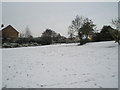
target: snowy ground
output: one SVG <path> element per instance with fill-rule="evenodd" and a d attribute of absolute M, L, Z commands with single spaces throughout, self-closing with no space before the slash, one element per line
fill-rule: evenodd
<path fill-rule="evenodd" d="M 2 86 L 2 50 L 0 48 L 0 90 L 1 90 Z"/>
<path fill-rule="evenodd" d="M 2 58 L 3 72 L 2 83 L 2 87 L 13 88 L 117 88 L 118 86 L 118 45 L 111 41 L 109 42 L 89 43 L 85 45 L 81 46 L 77 46 L 77 44 L 71 44 L 51 45 L 45 46 L 31 47 L 17 48 L 3 49 L 2 52 L 3 53 Z"/>

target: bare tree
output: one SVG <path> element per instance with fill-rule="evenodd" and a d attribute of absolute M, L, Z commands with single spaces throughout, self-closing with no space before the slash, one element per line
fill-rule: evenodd
<path fill-rule="evenodd" d="M 77 14 L 76 18 L 72 21 L 72 26 L 74 29 L 74 30 L 78 32 L 82 25 L 83 25 L 84 17 L 82 16 L 78 16 Z"/>
<path fill-rule="evenodd" d="M 73 39 L 75 31 L 74 30 L 73 26 L 72 25 L 68 27 L 68 33 L 71 40 Z"/>
<path fill-rule="evenodd" d="M 116 27 L 116 31 L 115 29 L 114 32 L 111 32 L 113 37 L 114 37 L 115 41 L 118 42 L 119 46 L 120 44 L 120 17 L 117 18 L 119 19 L 116 19 L 112 20 L 112 24 Z"/>
<path fill-rule="evenodd" d="M 24 38 L 24 33 L 21 32 L 19 36 L 20 38 Z"/>
<path fill-rule="evenodd" d="M 71 30 L 71 32 L 69 32 L 71 35 L 72 36 L 73 34 L 72 34 L 73 32 L 77 32 L 78 33 L 78 36 L 80 40 L 80 43 L 81 43 L 83 37 L 82 32 L 80 31 L 80 28 L 82 27 L 83 24 L 84 18 L 83 16 L 78 16 L 78 15 L 75 18 L 74 20 L 72 20 L 72 24 L 69 26 L 69 29 Z M 72 33 L 71 33 L 72 32 Z"/>
<path fill-rule="evenodd" d="M 120 18 L 112 20 L 112 24 L 116 27 L 116 29 L 120 31 Z"/>
<path fill-rule="evenodd" d="M 32 34 L 29 27 L 27 26 L 25 30 L 25 37 L 28 38 L 32 37 Z"/>

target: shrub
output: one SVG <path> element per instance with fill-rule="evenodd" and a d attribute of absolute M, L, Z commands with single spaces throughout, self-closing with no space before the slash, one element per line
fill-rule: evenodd
<path fill-rule="evenodd" d="M 42 45 L 48 45 L 52 43 L 52 40 L 50 36 L 45 36 L 41 37 L 41 42 L 40 40 L 41 44 Z"/>

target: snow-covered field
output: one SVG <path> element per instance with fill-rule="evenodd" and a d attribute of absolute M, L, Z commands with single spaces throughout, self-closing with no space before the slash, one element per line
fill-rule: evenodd
<path fill-rule="evenodd" d="M 0 48 L 0 90 L 2 87 L 2 50 Z"/>
<path fill-rule="evenodd" d="M 113 42 L 114 41 L 110 41 L 108 42 L 88 43 L 82 46 L 77 46 L 77 44 L 64 44 L 43 46 L 33 47 L 13 48 L 7 49 L 3 49 L 2 52 L 2 69 L 3 67 L 2 87 L 13 88 L 117 88 L 118 86 L 118 44 Z"/>

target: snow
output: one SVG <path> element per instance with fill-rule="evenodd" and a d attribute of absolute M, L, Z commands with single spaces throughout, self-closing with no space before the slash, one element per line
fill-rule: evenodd
<path fill-rule="evenodd" d="M 3 74 L 2 81 L 2 87 L 11 88 L 118 88 L 118 44 L 113 42 L 114 41 L 110 41 L 108 42 L 87 43 L 87 44 L 81 46 L 77 46 L 77 44 L 64 44 L 52 45 L 33 47 L 13 48 L 6 49 L 2 49 L 2 59 L 3 71 L 2 76 Z"/>
<path fill-rule="evenodd" d="M 0 27 L 0 31 L 4 29 L 10 25 L 6 25 L 8 26 Z"/>
<path fill-rule="evenodd" d="M 2 50 L 0 48 L 0 90 L 1 90 L 2 86 Z"/>

